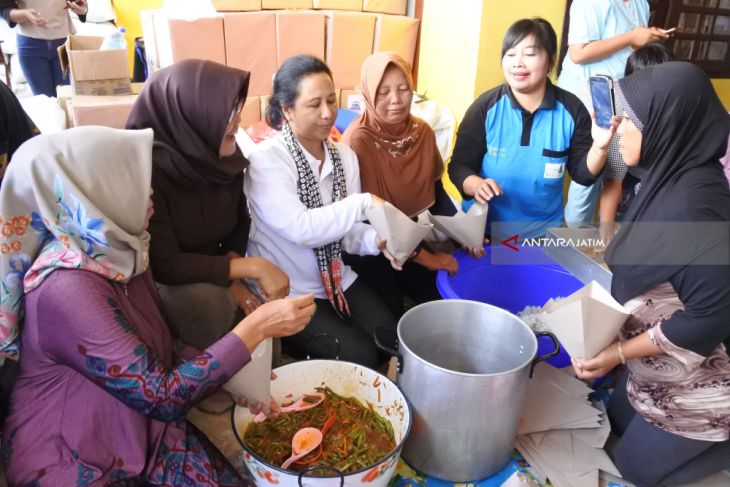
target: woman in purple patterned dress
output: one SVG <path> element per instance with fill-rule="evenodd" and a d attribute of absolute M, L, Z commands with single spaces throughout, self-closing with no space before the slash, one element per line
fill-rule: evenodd
<path fill-rule="evenodd" d="M 612 295 L 632 312 L 616 341 L 592 359 L 573 363 L 579 378 L 601 377 L 621 362 L 629 368 L 628 380 L 613 392 L 608 409 L 614 430 L 621 437 L 612 454 L 623 477 L 640 487 L 685 484 L 730 467 L 730 274 L 730 191 L 719 160 L 726 150 L 730 121 L 704 71 L 688 63 L 670 62 L 642 70 L 615 83 L 616 113 L 622 116 L 620 150 L 627 165 L 643 168 L 642 186 L 619 231 L 607 250 L 606 259 L 613 273 Z"/>
<path fill-rule="evenodd" d="M 2 297 L 0 301 L 1 351 L 6 358 L 19 359 L 19 373 L 10 398 L 9 413 L 3 425 L 2 454 L 10 485 L 87 485 L 128 484 L 191 486 L 245 485 L 251 482 L 240 477 L 205 437 L 185 421 L 187 410 L 211 393 L 250 360 L 250 352 L 265 337 L 290 335 L 304 328 L 314 311 L 313 296 L 276 300 L 259 307 L 224 336 L 192 359 L 175 366 L 170 332 L 162 316 L 157 292 L 148 265 L 149 235 L 146 228 L 153 210 L 150 197 L 153 134 L 151 130 L 131 131 L 86 127 L 33 138 L 17 151 L 0 193 Z"/>

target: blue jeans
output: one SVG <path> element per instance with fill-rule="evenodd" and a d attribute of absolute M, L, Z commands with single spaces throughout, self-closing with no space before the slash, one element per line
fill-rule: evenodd
<path fill-rule="evenodd" d="M 592 186 L 584 186 L 579 184 L 574 181 L 570 183 L 564 217 L 565 221 L 569 227 L 579 226 L 583 224 L 588 224 L 593 223 L 596 206 L 602 187 L 602 177 L 600 177 Z"/>
<path fill-rule="evenodd" d="M 56 86 L 69 84 L 69 77 L 63 75 L 57 48 L 65 43 L 65 38 L 50 40 L 36 39 L 17 34 L 17 43 L 18 57 L 23 72 L 34 95 L 44 94 L 50 97 L 56 97 Z"/>

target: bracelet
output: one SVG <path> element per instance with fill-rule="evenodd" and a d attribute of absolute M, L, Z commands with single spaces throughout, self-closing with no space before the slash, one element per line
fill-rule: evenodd
<path fill-rule="evenodd" d="M 626 361 L 624 353 L 622 347 L 621 342 L 618 342 L 617 344 L 617 348 L 620 359 L 622 365 L 626 365 Z"/>

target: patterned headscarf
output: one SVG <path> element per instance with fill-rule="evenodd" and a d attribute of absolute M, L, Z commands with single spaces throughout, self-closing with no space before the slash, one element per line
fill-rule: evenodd
<path fill-rule="evenodd" d="M 322 282 L 328 299 L 339 316 L 350 315 L 349 305 L 346 300 L 341 285 L 341 276 L 343 264 L 341 256 L 341 240 L 339 240 L 314 249 Z M 298 183 L 297 192 L 300 200 L 308 209 L 319 208 L 324 206 L 318 182 L 305 156 L 288 123 L 283 123 L 282 132 L 288 150 L 296 164 L 298 175 Z M 326 145 L 332 161 L 333 169 L 333 182 L 332 197 L 333 203 L 347 197 L 347 191 L 344 171 L 339 152 L 330 140 L 326 138 Z"/>
<path fill-rule="evenodd" d="M 110 280 L 125 282 L 146 270 L 148 263 L 149 234 L 144 228 L 151 184 L 153 130 L 129 131 L 97 127 L 81 127 L 54 134 L 40 135 L 30 140 L 18 149 L 6 174 L 0 193 L 0 356 L 17 359 L 19 345 L 18 340 L 24 312 L 24 295 L 35 288 L 56 268 L 82 269 L 99 274 Z"/>

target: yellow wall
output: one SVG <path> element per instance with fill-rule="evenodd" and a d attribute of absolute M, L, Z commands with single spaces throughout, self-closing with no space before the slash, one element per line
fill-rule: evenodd
<path fill-rule="evenodd" d="M 712 82 L 716 91 L 726 110 L 730 111 L 730 79 L 713 79 Z"/>
<path fill-rule="evenodd" d="M 133 69 L 134 38 L 142 36 L 142 30 L 140 16 L 140 10 L 161 8 L 163 0 L 113 0 L 113 2 L 117 17 L 117 24 L 125 28 L 130 60 L 130 69 Z"/>
<path fill-rule="evenodd" d="M 541 0 L 537 2 L 533 0 L 484 0 L 484 7 L 482 12 L 480 48 L 479 56 L 480 62 L 475 87 L 477 95 L 504 82 L 501 65 L 501 48 L 504 35 L 511 24 L 517 20 L 527 17 L 542 17 L 549 21 L 556 31 L 558 42 L 560 42 L 566 0 Z"/>
<path fill-rule="evenodd" d="M 444 0 L 425 0 L 421 25 L 418 89 L 420 93 L 426 92 L 428 97 L 445 103 L 454 113 L 459 121 L 474 98 L 474 81 L 477 73 L 482 10 L 483 0 L 459 0 L 455 2 Z"/>

